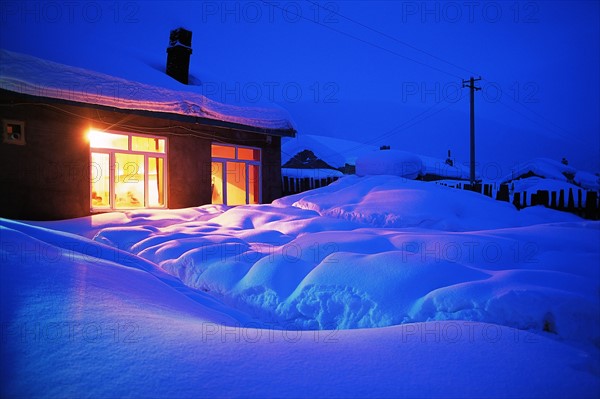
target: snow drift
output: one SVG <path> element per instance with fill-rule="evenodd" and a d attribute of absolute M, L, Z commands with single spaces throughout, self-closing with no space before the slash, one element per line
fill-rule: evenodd
<path fill-rule="evenodd" d="M 64 221 L 27 223 L 0 220 L 3 396 L 141 396 L 164 397 L 230 396 L 261 397 L 367 396 L 388 397 L 596 397 L 599 390 L 600 294 L 600 224 L 536 206 L 525 212 L 476 194 L 391 176 L 345 177 L 330 186 L 281 199 L 273 204 L 235 207 L 211 206 L 177 210 L 143 210 Z"/>

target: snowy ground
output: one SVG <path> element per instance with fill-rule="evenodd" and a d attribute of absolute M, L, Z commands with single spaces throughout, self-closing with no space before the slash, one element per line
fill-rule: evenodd
<path fill-rule="evenodd" d="M 95 397 L 300 397 L 596 397 L 600 392 L 600 223 L 539 207 L 517 211 L 510 205 L 470 192 L 390 176 L 360 177 L 348 176 L 327 187 L 287 197 L 268 205 L 235 207 L 209 206 L 179 210 L 116 213 L 59 222 L 0 221 L 2 318 L 2 397 Z"/>

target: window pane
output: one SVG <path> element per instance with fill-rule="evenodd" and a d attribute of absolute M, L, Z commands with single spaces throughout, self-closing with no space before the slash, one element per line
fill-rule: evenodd
<path fill-rule="evenodd" d="M 115 153 L 115 208 L 135 208 L 144 206 L 144 156 L 131 154 Z"/>
<path fill-rule="evenodd" d="M 109 154 L 99 153 L 92 153 L 91 158 L 91 171 L 90 171 L 92 208 L 101 207 L 109 207 L 110 193 L 109 158 Z"/>
<path fill-rule="evenodd" d="M 212 157 L 221 158 L 235 159 L 235 147 L 229 146 L 215 145 L 213 144 L 211 150 L 212 148 Z"/>
<path fill-rule="evenodd" d="M 136 136 L 132 136 L 132 151 L 139 151 L 150 152 L 165 153 L 165 139 L 146 137 Z"/>
<path fill-rule="evenodd" d="M 249 204 L 259 204 L 259 187 L 260 183 L 259 178 L 259 165 L 248 165 L 248 182 L 249 186 L 248 190 L 249 192 Z"/>
<path fill-rule="evenodd" d="M 247 160 L 260 161 L 260 150 L 258 149 L 244 148 L 238 148 L 238 159 L 243 160 Z"/>
<path fill-rule="evenodd" d="M 226 165 L 227 189 L 227 205 L 237 205 L 246 204 L 246 164 L 238 162 L 227 162 Z"/>
<path fill-rule="evenodd" d="M 223 191 L 223 163 L 219 162 L 212 162 L 211 171 L 212 197 L 212 204 L 224 204 Z"/>
<path fill-rule="evenodd" d="M 119 134 L 108 133 L 95 130 L 90 130 L 88 136 L 90 143 L 90 148 L 98 148 L 115 149 L 128 150 L 129 146 L 128 141 L 128 136 Z"/>
<path fill-rule="evenodd" d="M 148 199 L 149 203 L 148 206 L 153 207 L 160 207 L 165 206 L 164 183 L 164 158 L 150 157 L 148 159 Z"/>

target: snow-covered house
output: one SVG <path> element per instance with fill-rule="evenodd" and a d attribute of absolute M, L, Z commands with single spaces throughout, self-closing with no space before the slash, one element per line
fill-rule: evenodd
<path fill-rule="evenodd" d="M 459 181 L 469 181 L 469 168 L 455 163 L 448 153 L 448 159 L 435 158 L 418 154 L 410 154 L 404 151 L 398 151 L 387 146 L 381 147 L 348 140 L 315 135 L 303 135 L 285 141 L 282 147 L 282 159 L 285 168 L 290 166 L 294 159 L 302 158 L 302 151 L 311 151 L 315 156 L 335 169 L 341 170 L 348 174 L 354 174 L 358 159 L 373 155 L 377 164 L 381 167 L 393 168 L 384 172 L 395 175 L 403 175 L 407 168 L 416 173 L 413 178 L 426 181 L 448 180 Z M 417 165 L 414 161 L 416 156 L 420 159 Z M 412 159 L 407 161 L 407 157 Z"/>
<path fill-rule="evenodd" d="M 228 105 L 214 101 L 182 84 L 176 90 L 146 82 L 142 83 L 0 49 L 0 97 L 2 128 L 0 148 L 0 180 L 4 189 L 0 204 L 0 216 L 25 219 L 53 219 L 78 217 L 105 211 L 144 208 L 179 208 L 211 203 L 232 205 L 269 202 L 281 195 L 281 137 L 294 137 L 295 129 L 287 113 L 280 109 Z M 189 61 L 190 43 L 181 43 L 177 30 L 172 32 L 167 73 L 181 82 L 189 67 L 179 63 Z"/>
<path fill-rule="evenodd" d="M 598 219 L 598 199 L 600 192 L 600 176 L 587 172 L 578 170 L 571 166 L 565 161 L 561 162 L 545 158 L 537 158 L 516 165 L 512 168 L 511 172 L 500 180 L 501 186 L 506 186 L 512 197 L 512 201 L 518 208 L 534 205 L 542 205 L 557 209 L 579 213 L 586 217 L 594 219 Z"/>
<path fill-rule="evenodd" d="M 289 195 L 328 185 L 343 176 L 342 172 L 316 156 L 311 150 L 302 150 L 282 165 L 282 173 L 283 191 L 284 195 Z"/>

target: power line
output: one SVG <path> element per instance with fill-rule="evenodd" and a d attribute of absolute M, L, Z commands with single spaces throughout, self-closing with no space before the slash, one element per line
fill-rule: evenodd
<path fill-rule="evenodd" d="M 437 60 L 445 63 L 461 70 L 470 74 L 475 74 L 475 72 L 471 71 L 443 58 L 437 56 L 417 47 L 410 44 L 395 37 L 391 35 L 369 26 L 356 20 L 342 14 L 332 9 L 323 6 L 317 3 L 310 0 L 304 0 L 320 8 L 328 11 L 345 19 L 358 25 L 381 35 L 385 37 L 417 51 L 427 55 Z"/>
<path fill-rule="evenodd" d="M 540 121 L 537 121 L 526 114 L 510 106 L 504 102 L 501 99 L 497 101 L 506 108 L 523 117 L 536 125 L 541 127 L 558 137 L 570 141 L 574 139 L 579 140 L 582 144 L 591 145 L 591 143 L 579 137 L 575 136 L 568 136 L 561 133 L 553 129 L 548 126 L 544 126 Z M 553 123 L 548 121 L 548 123 L 554 125 Z"/>
<path fill-rule="evenodd" d="M 556 129 L 549 128 L 548 124 L 545 126 L 539 121 L 537 121 L 511 107 L 505 103 L 499 98 L 498 102 L 506 108 L 524 117 L 536 125 L 541 127 L 557 136 L 567 140 L 571 140 L 574 138 L 580 141 L 581 143 L 591 145 L 590 143 L 578 137 L 566 136 L 570 134 L 563 128 L 550 120 L 544 116 L 528 107 L 524 104 L 518 101 L 512 101 L 521 106 L 525 110 L 536 116 L 543 121 L 550 125 Z M 491 83 L 495 83 L 484 78 L 483 80 Z"/>
<path fill-rule="evenodd" d="M 285 12 L 314 23 L 327 28 L 348 37 L 384 51 L 426 67 L 451 76 L 461 79 L 461 76 L 455 74 L 451 72 L 447 71 L 417 60 L 394 51 L 379 45 L 363 39 L 351 34 L 338 29 L 333 28 L 333 27 L 319 22 L 309 18 L 301 14 L 285 9 L 278 5 L 264 0 L 260 0 L 265 4 L 279 9 Z"/>
<path fill-rule="evenodd" d="M 345 153 L 353 151 L 362 147 L 362 145 L 367 145 L 383 139 L 389 137 L 393 136 L 424 121 L 437 114 L 449 108 L 456 103 L 449 103 L 444 107 L 428 115 L 424 118 L 417 120 L 417 119 L 433 110 L 435 108 L 439 106 L 443 102 L 438 102 L 424 111 L 416 115 L 391 129 L 384 133 L 364 142 L 359 145 L 345 150 L 339 153 Z M 415 122 L 409 125 L 412 121 L 416 121 Z"/>

